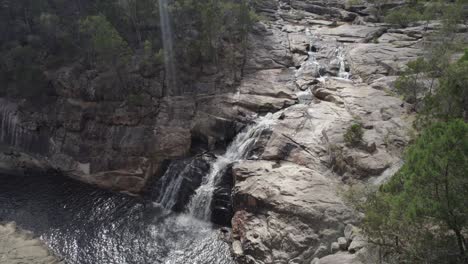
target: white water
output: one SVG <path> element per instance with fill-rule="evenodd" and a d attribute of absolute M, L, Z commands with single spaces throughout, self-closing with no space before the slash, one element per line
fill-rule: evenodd
<path fill-rule="evenodd" d="M 166 209 L 170 210 L 177 204 L 179 191 L 182 185 L 183 179 L 183 173 L 181 172 L 176 175 L 172 172 L 176 170 L 177 163 L 172 163 L 169 167 L 164 175 L 161 179 L 161 191 L 157 199 L 157 202 Z"/>
<path fill-rule="evenodd" d="M 345 79 L 349 79 L 350 75 L 349 72 L 346 71 L 345 54 L 343 46 L 339 46 L 336 51 L 336 56 L 339 62 L 339 68 L 338 77 L 341 78 Z"/>
<path fill-rule="evenodd" d="M 312 67 L 318 67 L 319 69 L 317 81 L 324 83 L 329 76 L 324 76 L 320 73 L 320 69 L 324 68 L 322 64 L 317 60 L 316 54 L 313 50 L 314 44 L 321 39 L 309 29 L 306 29 L 305 34 L 309 39 L 308 59 L 302 63 L 300 68 L 296 73 L 296 77 L 303 75 Z M 336 77 L 331 78 L 347 79 L 346 80 L 350 79 L 350 73 L 346 71 L 346 67 L 345 50 L 343 46 L 338 46 L 335 51 L 334 54 L 339 65 L 339 69 Z M 304 92 L 297 93 L 298 97 L 303 97 L 308 98 L 308 94 Z"/>
<path fill-rule="evenodd" d="M 312 64 L 316 64 L 319 65 L 319 64 L 315 56 L 313 49 L 314 45 L 314 41 L 317 39 L 316 35 L 312 33 L 309 29 L 306 29 L 306 36 L 310 37 L 309 38 L 309 43 L 308 58 L 307 62 Z"/>
<path fill-rule="evenodd" d="M 178 95 L 179 93 L 176 81 L 176 70 L 174 58 L 173 45 L 173 36 L 170 18 L 169 17 L 169 11 L 168 0 L 159 0 L 159 9 L 161 25 L 163 45 L 164 49 L 164 53 L 165 75 L 167 88 L 169 89 L 168 93 Z"/>
<path fill-rule="evenodd" d="M 315 42 L 317 38 L 314 34 L 313 35 L 309 29 L 306 29 L 306 35 L 309 39 L 309 48 L 307 52 L 308 54 L 308 58 L 301 65 L 299 69 L 296 73 L 296 77 L 303 75 L 309 70 L 314 68 L 318 68 L 318 69 L 322 68 L 320 64 L 317 60 L 315 54 L 313 50 L 314 42 Z"/>
<path fill-rule="evenodd" d="M 21 126 L 19 117 L 18 116 L 18 110 L 15 104 L 10 103 L 7 101 L 2 99 L 0 102 L 0 142 L 9 146 L 22 148 L 27 151 L 40 148 L 39 143 L 39 136 L 32 133 L 26 129 Z"/>
<path fill-rule="evenodd" d="M 201 185 L 193 196 L 187 208 L 189 214 L 199 219 L 203 220 L 210 221 L 211 217 L 211 205 L 217 181 L 224 172 L 228 165 L 236 161 L 245 159 L 254 145 L 260 138 L 262 132 L 269 128 L 274 122 L 271 114 L 266 115 L 268 116 L 258 118 L 255 124 L 249 126 L 236 136 L 223 155 L 217 157 L 217 160 L 212 165 L 209 173 L 204 177 Z"/>

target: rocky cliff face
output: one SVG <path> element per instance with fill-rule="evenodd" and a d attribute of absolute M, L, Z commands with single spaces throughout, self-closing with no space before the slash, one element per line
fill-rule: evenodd
<path fill-rule="evenodd" d="M 177 91 L 186 91 L 180 94 L 173 94 L 166 86 L 162 67 L 151 69 L 143 67 L 137 55 L 128 67 L 129 74 L 125 78 L 126 87 L 122 88 L 120 81 L 115 79 L 115 75 L 103 70 L 86 68 L 81 62 L 47 73 L 53 93 L 47 96 L 46 101 L 37 102 L 27 100 L 0 98 L 0 144 L 7 147 L 0 160 L 10 161 L 1 163 L 0 170 L 9 173 L 16 173 L 11 164 L 23 163 L 25 167 L 40 160 L 40 171 L 57 170 L 77 179 L 111 189 L 136 193 L 141 191 L 148 179 L 163 172 L 170 160 L 187 156 L 193 152 L 221 147 L 234 136 L 239 129 L 237 121 L 242 119 L 233 107 L 233 100 L 229 93 L 234 91 L 234 84 L 239 82 L 241 65 L 235 63 L 227 64 L 222 56 L 218 67 L 203 65 L 202 70 L 198 69 L 187 72 L 180 72 Z M 28 161 L 19 157 L 28 153 Z M 36 170 L 37 166 L 31 168 Z"/>

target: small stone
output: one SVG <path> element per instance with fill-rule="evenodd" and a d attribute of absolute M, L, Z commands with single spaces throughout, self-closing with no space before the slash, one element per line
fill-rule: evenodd
<path fill-rule="evenodd" d="M 357 228 L 351 224 L 347 224 L 345 228 L 345 231 L 344 231 L 346 239 L 350 241 L 353 240 L 353 236 L 355 232 L 355 228 Z"/>
<path fill-rule="evenodd" d="M 302 259 L 298 257 L 299 258 L 295 258 L 289 261 L 288 264 L 298 264 L 303 263 L 303 260 Z"/>
<path fill-rule="evenodd" d="M 314 258 L 311 262 L 310 264 L 320 264 L 320 262 L 319 258 Z"/>
<path fill-rule="evenodd" d="M 232 251 L 234 256 L 238 257 L 243 255 L 244 254 L 241 242 L 239 240 L 235 240 L 234 242 L 233 240 L 232 247 Z"/>
<path fill-rule="evenodd" d="M 333 242 L 331 245 L 331 252 L 332 254 L 338 252 L 340 248 L 339 244 L 337 243 L 339 242 Z"/>
<path fill-rule="evenodd" d="M 355 253 L 361 249 L 366 246 L 367 243 L 366 243 L 365 239 L 361 236 L 356 236 L 352 242 L 350 244 L 348 248 L 348 250 L 349 252 L 354 254 Z"/>
<path fill-rule="evenodd" d="M 343 250 L 347 250 L 348 246 L 348 242 L 346 238 L 345 237 L 342 237 L 338 238 L 338 244 L 340 249 Z"/>
<path fill-rule="evenodd" d="M 317 258 L 321 258 L 329 254 L 329 253 L 326 246 L 322 244 L 322 245 L 319 246 L 316 251 L 315 251 L 313 256 Z"/>

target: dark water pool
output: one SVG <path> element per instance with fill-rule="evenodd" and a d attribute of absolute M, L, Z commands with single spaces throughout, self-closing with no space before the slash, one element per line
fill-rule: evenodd
<path fill-rule="evenodd" d="M 152 201 L 102 190 L 59 176 L 18 177 L 0 175 L 0 221 L 14 221 L 23 228 L 32 231 L 45 241 L 56 254 L 65 259 L 66 263 L 77 264 L 143 264 L 147 263 L 184 264 L 232 264 L 228 244 L 223 241 L 223 233 L 209 223 L 198 221 L 187 215 L 170 213 L 154 205 Z"/>

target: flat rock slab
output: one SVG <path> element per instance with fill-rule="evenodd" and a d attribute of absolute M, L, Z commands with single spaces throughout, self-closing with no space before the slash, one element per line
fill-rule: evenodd
<path fill-rule="evenodd" d="M 62 262 L 52 255 L 43 243 L 39 240 L 32 237 L 32 234 L 21 230 L 17 229 L 15 224 L 9 223 L 10 224 L 0 225 L 0 263 L 5 264 L 58 264 Z"/>
<path fill-rule="evenodd" d="M 335 36 L 339 38 L 344 38 L 348 41 L 343 42 L 358 42 L 363 39 L 368 39 L 374 37 L 378 33 L 382 31 L 382 27 L 373 27 L 369 26 L 344 24 L 340 26 L 333 28 L 324 27 L 316 32 L 321 35 L 326 35 Z"/>
<path fill-rule="evenodd" d="M 338 253 L 324 257 L 314 264 L 361 264 L 364 262 L 361 262 L 357 256 L 357 255 L 346 253 L 348 252 L 338 252 Z"/>

